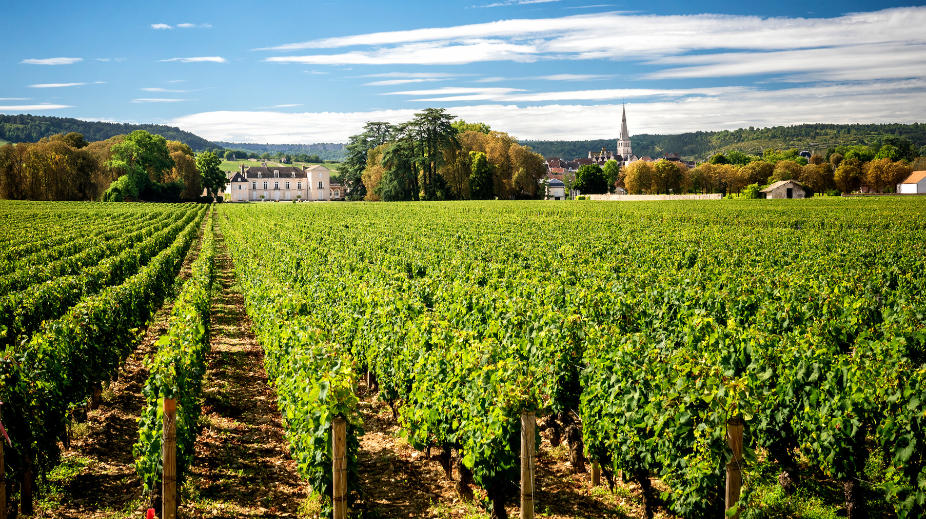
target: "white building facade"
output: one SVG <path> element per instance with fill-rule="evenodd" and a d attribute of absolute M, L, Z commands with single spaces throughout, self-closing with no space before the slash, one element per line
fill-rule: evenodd
<path fill-rule="evenodd" d="M 233 175 L 226 190 L 230 195 L 230 202 L 289 201 L 327 201 L 332 199 L 330 176 L 330 170 L 320 164 L 309 168 L 291 167 L 246 167 L 241 165 L 241 170 Z"/>

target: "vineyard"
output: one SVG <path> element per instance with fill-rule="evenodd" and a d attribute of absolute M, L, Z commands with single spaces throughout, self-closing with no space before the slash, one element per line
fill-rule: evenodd
<path fill-rule="evenodd" d="M 520 465 L 518 437 L 522 410 L 537 411 L 542 427 L 569 438 L 575 464 L 585 456 L 598 463 L 611 486 L 619 476 L 641 485 L 646 516 L 652 515 L 657 497 L 649 478 L 658 477 L 668 488 L 660 497 L 672 512 L 689 518 L 723 514 L 725 465 L 732 459 L 726 438 L 727 422 L 739 418 L 745 423 L 744 491 L 738 505 L 744 515 L 760 512 L 750 507 L 749 465 L 761 457 L 777 464 L 786 493 L 800 485 L 802 470 L 817 470 L 842 483 L 849 516 L 864 517 L 866 465 L 875 457 L 883 464 L 882 501 L 900 517 L 921 517 L 926 499 L 926 253 L 926 205 L 921 201 L 826 201 L 803 204 L 736 204 L 576 205 L 524 204 L 288 206 L 223 206 L 219 217 L 257 336 L 267 353 L 266 363 L 301 473 L 321 496 L 331 496 L 331 422 L 339 414 L 347 419 L 348 500 L 356 503 L 357 437 L 363 434 L 354 387 L 367 373 L 397 417 L 405 437 L 417 449 L 439 452 L 449 475 L 453 450 L 462 461 L 461 479 L 483 489 L 496 518 L 506 516 L 504 504 L 517 496 Z"/>
<path fill-rule="evenodd" d="M 210 326 L 220 254 L 228 254 L 252 332 L 258 343 L 295 469 L 314 494 L 320 516 L 330 516 L 346 503 L 350 516 L 377 515 L 366 476 L 389 487 L 385 474 L 373 473 L 362 449 L 370 422 L 368 396 L 374 393 L 404 442 L 438 464 L 461 501 L 473 500 L 495 519 L 516 513 L 525 496 L 550 496 L 542 486 L 525 494 L 524 474 L 534 480 L 533 444 L 544 458 L 562 446 L 572 471 L 600 473 L 611 492 L 632 487 L 641 514 L 699 518 L 720 516 L 779 517 L 768 503 L 769 485 L 798 501 L 816 481 L 839 487 L 840 513 L 850 517 L 922 517 L 926 508 L 926 203 L 915 198 L 641 203 L 482 202 L 395 204 L 221 204 L 217 206 L 0 202 L 0 336 L 4 349 L 0 371 L 0 420 L 9 436 L 4 452 L 7 497 L 18 499 L 27 516 L 33 481 L 59 464 L 78 410 L 95 406 L 159 306 L 171 304 L 164 330 L 145 363 L 147 376 L 131 457 L 148 503 L 164 489 L 165 517 L 169 494 L 198 474 L 205 410 L 212 378 L 208 357 L 216 331 Z M 730 472 L 743 475 L 738 503 L 727 503 Z M 731 448 L 731 429 L 743 430 L 742 454 Z M 531 513 L 544 518 L 544 497 L 531 498 Z M 178 277 L 182 262 L 195 253 L 187 278 Z"/>

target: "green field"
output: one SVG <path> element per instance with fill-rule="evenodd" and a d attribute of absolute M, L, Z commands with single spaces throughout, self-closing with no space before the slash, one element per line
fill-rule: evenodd
<path fill-rule="evenodd" d="M 294 166 L 299 167 L 308 166 L 310 167 L 319 164 L 319 163 L 301 163 L 285 164 L 285 165 L 273 160 L 252 162 L 247 160 L 243 161 L 228 161 L 223 159 L 220 168 L 223 171 L 239 171 L 242 164 L 245 165 L 245 168 L 252 167 L 260 167 L 262 162 L 267 162 L 268 166 Z M 336 163 L 320 163 L 321 164 L 333 172 L 338 171 L 340 164 Z"/>

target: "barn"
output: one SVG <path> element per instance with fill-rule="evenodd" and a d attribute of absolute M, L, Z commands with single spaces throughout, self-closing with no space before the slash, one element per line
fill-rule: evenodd
<path fill-rule="evenodd" d="M 926 194 L 926 171 L 914 171 L 905 181 L 897 186 L 897 192 L 901 194 Z"/>
<path fill-rule="evenodd" d="M 801 199 L 806 197 L 809 190 L 802 184 L 793 180 L 783 180 L 774 183 L 759 192 L 762 198 L 774 199 L 795 198 Z"/>

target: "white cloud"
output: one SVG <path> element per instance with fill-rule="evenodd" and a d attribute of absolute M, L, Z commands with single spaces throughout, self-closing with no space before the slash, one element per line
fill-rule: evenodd
<path fill-rule="evenodd" d="M 0 98 L 0 101 L 17 101 L 30 100 L 33 98 Z"/>
<path fill-rule="evenodd" d="M 427 96 L 410 100 L 416 102 L 440 102 L 489 101 L 506 103 L 511 102 L 548 102 L 569 100 L 574 101 L 597 101 L 648 98 L 656 97 L 673 98 L 693 96 L 715 96 L 748 90 L 743 87 L 721 87 L 678 89 L 606 89 L 529 93 L 522 89 L 504 88 L 461 88 L 451 87 L 438 89 L 405 91 L 385 93 L 381 95 Z"/>
<path fill-rule="evenodd" d="M 173 62 L 177 61 L 185 63 L 206 62 L 226 63 L 227 62 L 224 58 L 215 56 L 213 57 L 201 57 L 179 58 L 175 58 L 160 60 L 162 62 Z"/>
<path fill-rule="evenodd" d="M 186 80 L 180 79 L 182 80 L 169 80 L 166 82 L 171 83 L 176 83 L 188 81 Z"/>
<path fill-rule="evenodd" d="M 313 71 L 302 71 L 305 73 L 315 75 L 323 75 L 328 74 L 328 72 L 312 70 Z"/>
<path fill-rule="evenodd" d="M 484 61 L 506 61 L 531 62 L 536 60 L 540 51 L 529 44 L 516 44 L 500 41 L 490 41 L 486 40 L 457 45 L 450 45 L 432 42 L 416 43 L 393 48 L 367 51 L 354 51 L 335 55 L 284 56 L 271 57 L 264 60 L 268 62 L 330 65 L 357 64 L 362 65 L 373 64 L 382 65 L 405 64 L 434 65 L 458 65 Z"/>
<path fill-rule="evenodd" d="M 47 65 L 67 65 L 79 62 L 84 60 L 81 58 L 73 58 L 61 57 L 59 58 L 35 59 L 25 59 L 20 63 L 24 64 Z"/>
<path fill-rule="evenodd" d="M 736 89 L 718 92 L 713 96 L 693 96 L 644 102 L 633 102 L 626 105 L 631 133 L 678 133 L 690 131 L 732 129 L 820 122 L 841 123 L 869 122 L 874 123 L 913 122 L 926 120 L 926 106 L 921 102 L 926 80 L 909 80 L 788 88 L 776 90 Z M 363 112 L 290 113 L 225 111 L 199 113 L 173 119 L 169 123 L 208 139 L 236 142 L 273 142 L 282 143 L 345 142 L 350 135 L 358 133 L 365 122 L 382 120 L 397 123 L 410 120 L 419 109 L 379 110 Z M 468 121 L 480 121 L 524 139 L 593 139 L 615 137 L 619 132 L 622 104 L 553 104 L 541 106 L 520 106 L 496 103 L 450 108 L 449 112 Z"/>
<path fill-rule="evenodd" d="M 50 83 L 48 84 L 37 84 L 29 85 L 30 88 L 58 88 L 63 87 L 80 86 L 88 84 L 86 83 Z"/>
<path fill-rule="evenodd" d="M 177 24 L 178 29 L 179 28 L 212 28 L 211 24 L 207 24 L 205 23 L 197 25 L 197 24 L 186 23 Z"/>
<path fill-rule="evenodd" d="M 885 44 L 832 47 L 769 52 L 753 52 L 725 53 L 672 57 L 655 60 L 655 64 L 676 64 L 689 66 L 665 69 L 648 75 L 654 79 L 738 76 L 761 74 L 782 74 L 785 80 L 797 81 L 826 80 L 836 81 L 920 77 L 926 76 L 926 44 L 883 43 Z"/>
<path fill-rule="evenodd" d="M 43 104 L 25 105 L 16 105 L 0 106 L 0 111 L 13 112 L 43 110 L 50 110 L 68 108 L 73 108 L 69 105 L 52 104 L 44 103 Z"/>
<path fill-rule="evenodd" d="M 178 102 L 187 101 L 187 99 L 177 99 L 155 98 L 142 98 L 138 99 L 133 99 L 132 102 L 135 103 L 163 103 Z"/>
<path fill-rule="evenodd" d="M 535 77 L 531 79 L 540 79 L 554 81 L 585 81 L 606 79 L 615 77 L 611 75 L 577 74 L 554 74 L 552 75 Z"/>
<path fill-rule="evenodd" d="M 454 78 L 460 75 L 459 74 L 436 72 L 423 72 L 419 73 L 399 72 L 390 72 L 386 73 L 368 74 L 359 77 L 383 77 L 406 78 Z M 464 75 L 472 75 L 470 74 L 461 74 Z"/>
<path fill-rule="evenodd" d="M 408 79 L 397 79 L 377 81 L 364 84 L 364 86 L 387 86 L 405 84 L 417 83 L 432 82 L 445 81 L 452 78 L 410 78 Z"/>
<path fill-rule="evenodd" d="M 373 33 L 320 39 L 262 49 L 276 51 L 357 48 L 335 53 L 316 53 L 298 56 L 271 56 L 266 61 L 323 64 L 413 64 L 418 65 L 463 64 L 487 61 L 531 62 L 551 59 L 641 61 L 660 66 L 676 64 L 683 67 L 653 73 L 653 78 L 702 77 L 713 73 L 727 75 L 758 74 L 789 74 L 788 63 L 797 69 L 802 79 L 923 77 L 921 64 L 926 42 L 926 5 L 849 14 L 832 18 L 774 18 L 709 14 L 660 16 L 611 12 L 542 19 L 512 19 L 479 24 Z M 864 59 L 853 67 L 851 58 L 860 54 Z M 881 63 L 876 63 L 878 57 L 889 57 Z M 771 52 L 781 52 L 776 56 L 764 56 Z"/>
<path fill-rule="evenodd" d="M 168 89 L 157 87 L 147 87 L 145 88 L 141 88 L 142 91 L 154 92 L 177 93 L 182 93 L 189 92 L 192 90 L 184 90 Z"/>
<path fill-rule="evenodd" d="M 472 6 L 484 8 L 505 6 L 522 5 L 544 3 L 557 2 L 562 0 L 505 0 L 507 1 L 493 3 L 491 4 L 475 6 L 477 5 Z"/>
<path fill-rule="evenodd" d="M 165 30 L 172 29 L 171 25 L 160 23 L 156 23 L 158 24 L 151 24 L 151 28 L 158 30 Z"/>

